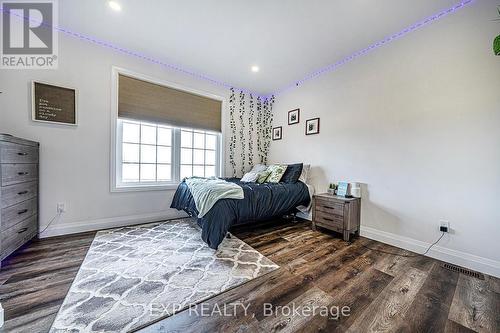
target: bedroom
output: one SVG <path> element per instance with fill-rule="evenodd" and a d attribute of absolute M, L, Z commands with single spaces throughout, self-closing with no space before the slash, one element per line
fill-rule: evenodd
<path fill-rule="evenodd" d="M 2 1 L 2 58 L 0 76 L 1 188 L 1 240 L 0 301 L 4 332 L 35 332 L 218 331 L 398 331 L 409 332 L 498 331 L 500 259 L 499 167 L 500 81 L 500 2 L 491 0 L 459 1 L 286 1 L 61 1 Z M 202 180 L 190 176 L 225 178 Z M 237 181 L 246 174 L 248 182 Z"/>

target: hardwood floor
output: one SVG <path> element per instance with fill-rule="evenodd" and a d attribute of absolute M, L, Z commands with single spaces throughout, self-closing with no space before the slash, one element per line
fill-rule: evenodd
<path fill-rule="evenodd" d="M 0 271 L 0 300 L 5 312 L 5 322 L 3 332 L 47 332 L 51 325 L 77 272 L 94 237 L 94 233 L 86 233 L 72 236 L 64 236 L 32 241 L 21 248 L 2 262 L 2 267 Z"/>
<path fill-rule="evenodd" d="M 400 257 L 381 253 L 364 247 L 405 254 L 409 252 L 360 237 L 349 243 L 342 241 L 340 235 L 327 232 L 312 231 L 308 222 L 292 223 L 275 221 L 270 224 L 239 228 L 233 231 L 235 235 L 281 266 L 280 269 L 216 296 L 207 301 L 209 311 L 227 305 L 233 305 L 231 318 L 216 314 L 207 317 L 200 311 L 186 310 L 143 329 L 143 332 L 341 332 L 498 332 L 500 323 L 500 280 L 487 276 L 484 281 L 441 268 L 441 262 L 425 257 Z M 32 242 L 4 261 L 0 274 L 0 300 L 5 310 L 5 332 L 47 332 L 93 239 L 94 232 L 77 235 L 38 240 Z M 307 306 L 326 307 L 333 310 L 329 317 L 318 312 L 314 317 L 303 311 Z M 295 305 L 296 315 L 289 315 L 285 310 L 287 305 Z M 337 316 L 334 310 L 349 309 L 349 314 Z M 283 310 L 268 316 L 270 307 Z"/>

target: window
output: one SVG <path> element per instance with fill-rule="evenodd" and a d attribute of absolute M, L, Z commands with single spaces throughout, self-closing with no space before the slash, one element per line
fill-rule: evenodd
<path fill-rule="evenodd" d="M 217 138 L 215 134 L 213 134 L 201 131 L 181 129 L 181 141 L 180 176 L 181 179 L 187 177 L 193 176 L 208 177 L 216 176 L 217 157 Z"/>
<path fill-rule="evenodd" d="M 183 178 L 193 176 L 207 177 L 220 175 L 219 169 L 220 163 L 220 133 L 193 129 L 179 128 L 161 124 L 157 124 L 124 119 L 118 119 L 116 178 L 117 187 L 125 188 L 130 187 L 160 186 L 176 184 Z"/>
<path fill-rule="evenodd" d="M 222 114 L 224 98 L 170 82 L 163 81 L 124 69 L 112 67 L 112 87 L 111 110 L 112 132 L 111 163 L 111 192 L 142 190 L 167 189 L 175 188 L 183 178 L 193 176 L 209 177 L 222 175 Z"/>

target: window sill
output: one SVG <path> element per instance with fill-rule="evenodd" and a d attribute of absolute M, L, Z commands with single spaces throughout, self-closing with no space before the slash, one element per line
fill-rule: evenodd
<path fill-rule="evenodd" d="M 158 191 L 167 191 L 176 190 L 179 184 L 171 183 L 173 184 L 151 185 L 129 185 L 113 186 L 111 190 L 111 192 L 118 192 L 116 193 L 125 192 L 135 192 Z"/>

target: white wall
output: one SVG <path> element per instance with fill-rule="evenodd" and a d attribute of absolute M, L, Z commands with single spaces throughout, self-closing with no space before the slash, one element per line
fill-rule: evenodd
<path fill-rule="evenodd" d="M 0 70 L 0 133 L 6 133 L 40 142 L 40 223 L 43 228 L 56 214 L 56 203 L 65 202 L 67 211 L 42 236 L 95 229 L 140 221 L 148 221 L 168 217 L 178 216 L 177 211 L 169 208 L 174 191 L 158 191 L 115 193 L 110 193 L 110 162 L 111 76 L 112 66 L 122 67 L 139 73 L 224 97 L 228 96 L 228 90 L 165 69 L 122 54 L 71 38 L 60 34 L 59 57 L 59 70 Z M 77 127 L 37 123 L 31 121 L 30 80 L 40 80 L 77 88 L 79 93 L 79 123 Z"/>
<path fill-rule="evenodd" d="M 450 220 L 452 234 L 446 237 L 431 255 L 500 276 L 500 86 L 500 57 L 493 56 L 492 41 L 499 32 L 499 25 L 491 20 L 497 15 L 494 1 L 478 1 L 471 6 L 354 61 L 334 72 L 325 75 L 277 98 L 275 107 L 274 126 L 283 126 L 283 140 L 271 143 L 271 161 L 303 161 L 313 164 L 313 182 L 318 191 L 325 191 L 328 182 L 343 180 L 366 183 L 362 206 L 362 234 L 420 252 L 440 235 L 438 228 L 440 219 Z M 321 134 L 304 136 L 305 119 L 321 116 Z M 287 126 L 287 110 L 301 108 L 300 125 Z"/>

